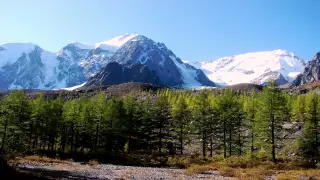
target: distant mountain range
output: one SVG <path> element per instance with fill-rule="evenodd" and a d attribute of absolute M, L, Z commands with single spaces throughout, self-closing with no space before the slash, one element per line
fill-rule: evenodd
<path fill-rule="evenodd" d="M 85 43 L 75 42 L 69 44 L 64 47 L 57 53 L 51 53 L 34 44 L 26 43 L 15 43 L 5 44 L 0 46 L 0 89 L 55 89 L 71 87 L 78 85 L 90 80 L 91 84 L 96 84 L 93 77 L 110 62 L 117 62 L 122 68 L 129 69 L 135 64 L 146 65 L 147 70 L 156 76 L 162 84 L 171 87 L 187 87 L 210 86 L 216 86 L 213 82 L 209 80 L 202 71 L 182 62 L 177 56 L 162 43 L 157 43 L 150 39 L 142 35 L 134 34 L 127 34 L 110 40 L 91 45 Z M 121 80 L 135 80 L 140 78 L 128 77 Z M 114 80 L 110 81 L 102 81 L 107 85 L 117 81 Z M 147 82 L 147 79 L 139 79 L 143 82 Z"/>
<path fill-rule="evenodd" d="M 298 57 L 291 52 L 279 49 L 279 50 L 259 52 L 255 52 L 243 54 L 227 57 L 220 58 L 216 60 L 212 61 L 196 62 L 184 61 L 190 64 L 197 68 L 203 70 L 208 77 L 213 81 L 219 84 L 226 85 L 232 85 L 242 83 L 264 84 L 266 82 L 272 80 L 276 80 L 278 84 L 284 84 L 293 81 L 297 75 L 304 71 L 305 63 L 303 59 Z"/>
<path fill-rule="evenodd" d="M 279 50 L 260 52 L 255 52 L 227 57 L 211 61 L 196 62 L 188 61 L 183 61 L 162 43 L 156 42 L 142 35 L 136 34 L 127 34 L 122 36 L 116 37 L 110 40 L 101 42 L 93 45 L 79 42 L 73 42 L 65 46 L 58 53 L 53 53 L 45 50 L 35 44 L 27 43 L 13 43 L 5 44 L 0 46 L 0 89 L 57 89 L 75 87 L 79 87 L 80 84 L 86 86 L 109 85 L 132 81 L 137 82 L 144 82 L 164 85 L 168 87 L 183 88 L 215 87 L 218 85 L 231 85 L 241 83 L 246 83 L 263 84 L 270 80 L 276 80 L 278 84 L 282 84 L 294 82 L 294 84 L 302 84 L 306 82 L 318 80 L 316 69 L 320 64 L 310 62 L 306 65 L 303 59 L 290 52 L 283 50 Z M 299 80 L 294 80 L 298 76 Z M 320 61 L 318 57 L 316 62 Z"/>

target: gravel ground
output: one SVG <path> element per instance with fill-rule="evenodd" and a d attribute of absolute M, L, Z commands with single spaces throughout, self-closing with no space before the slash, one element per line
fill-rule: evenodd
<path fill-rule="evenodd" d="M 20 171 L 32 172 L 53 179 L 96 179 L 117 180 L 121 179 L 140 180 L 194 180 L 199 179 L 222 180 L 231 180 L 236 178 L 230 178 L 219 176 L 218 172 L 214 171 L 208 172 L 204 174 L 189 175 L 184 172 L 186 171 L 182 169 L 162 168 L 134 167 L 132 166 L 122 166 L 105 164 L 93 165 L 94 166 L 72 162 L 64 163 L 48 163 L 29 161 L 20 160 L 20 161 L 13 162 L 10 164 Z"/>

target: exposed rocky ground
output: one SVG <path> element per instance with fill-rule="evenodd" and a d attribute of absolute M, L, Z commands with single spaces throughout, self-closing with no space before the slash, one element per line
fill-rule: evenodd
<path fill-rule="evenodd" d="M 142 180 L 192 180 L 201 179 L 230 180 L 236 178 L 224 177 L 220 176 L 217 171 L 210 171 L 202 174 L 198 174 L 190 175 L 186 173 L 184 169 L 162 168 L 135 167 L 133 166 L 122 166 L 105 164 L 91 165 L 72 162 L 56 163 L 49 163 L 21 160 L 10 162 L 10 165 L 14 167 L 21 172 L 31 172 L 35 175 L 41 176 L 50 179 L 95 179 L 93 180 L 103 179 L 114 180 L 119 179 Z"/>

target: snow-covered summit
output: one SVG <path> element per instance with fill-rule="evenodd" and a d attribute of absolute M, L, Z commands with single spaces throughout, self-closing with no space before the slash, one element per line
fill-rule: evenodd
<path fill-rule="evenodd" d="M 117 50 L 123 45 L 127 42 L 135 37 L 139 36 L 139 34 L 135 34 L 137 33 L 133 34 L 127 34 L 113 38 L 113 39 L 101 42 L 95 44 L 95 48 L 99 48 L 110 51 L 115 52 Z"/>
<path fill-rule="evenodd" d="M 70 44 L 72 44 L 80 49 L 92 49 L 96 46 L 90 44 L 81 42 L 74 41 Z"/>
<path fill-rule="evenodd" d="M 29 53 L 35 49 L 36 45 L 32 43 L 8 43 L 0 46 L 0 67 L 8 63 L 11 63 L 15 61 L 24 53 Z"/>
<path fill-rule="evenodd" d="M 284 84 L 285 81 L 289 82 L 293 81 L 295 77 L 303 71 L 305 65 L 304 60 L 294 55 L 294 53 L 285 50 L 279 49 L 272 51 L 254 52 L 232 56 L 220 58 L 216 60 L 212 61 L 196 62 L 187 62 L 194 66 L 203 70 L 206 74 L 212 81 L 228 85 L 236 84 L 241 83 L 250 83 L 261 84 L 272 79 L 275 80 L 281 79 Z"/>

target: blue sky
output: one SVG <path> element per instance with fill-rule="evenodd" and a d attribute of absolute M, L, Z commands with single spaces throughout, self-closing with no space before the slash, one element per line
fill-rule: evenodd
<path fill-rule="evenodd" d="M 279 49 L 285 49 L 291 51 L 307 60 L 311 59 L 316 52 L 320 50 L 320 15 L 319 10 L 320 0 L 111 0 L 1 0 L 0 7 L 1 24 L 0 29 L 0 44 L 11 42 L 32 42 L 49 51 L 57 51 L 71 41 L 78 41 L 92 43 L 100 42 L 125 33 L 139 33 L 157 41 L 165 43 L 176 55 L 186 60 L 212 60 L 220 57 L 249 52 Z"/>

